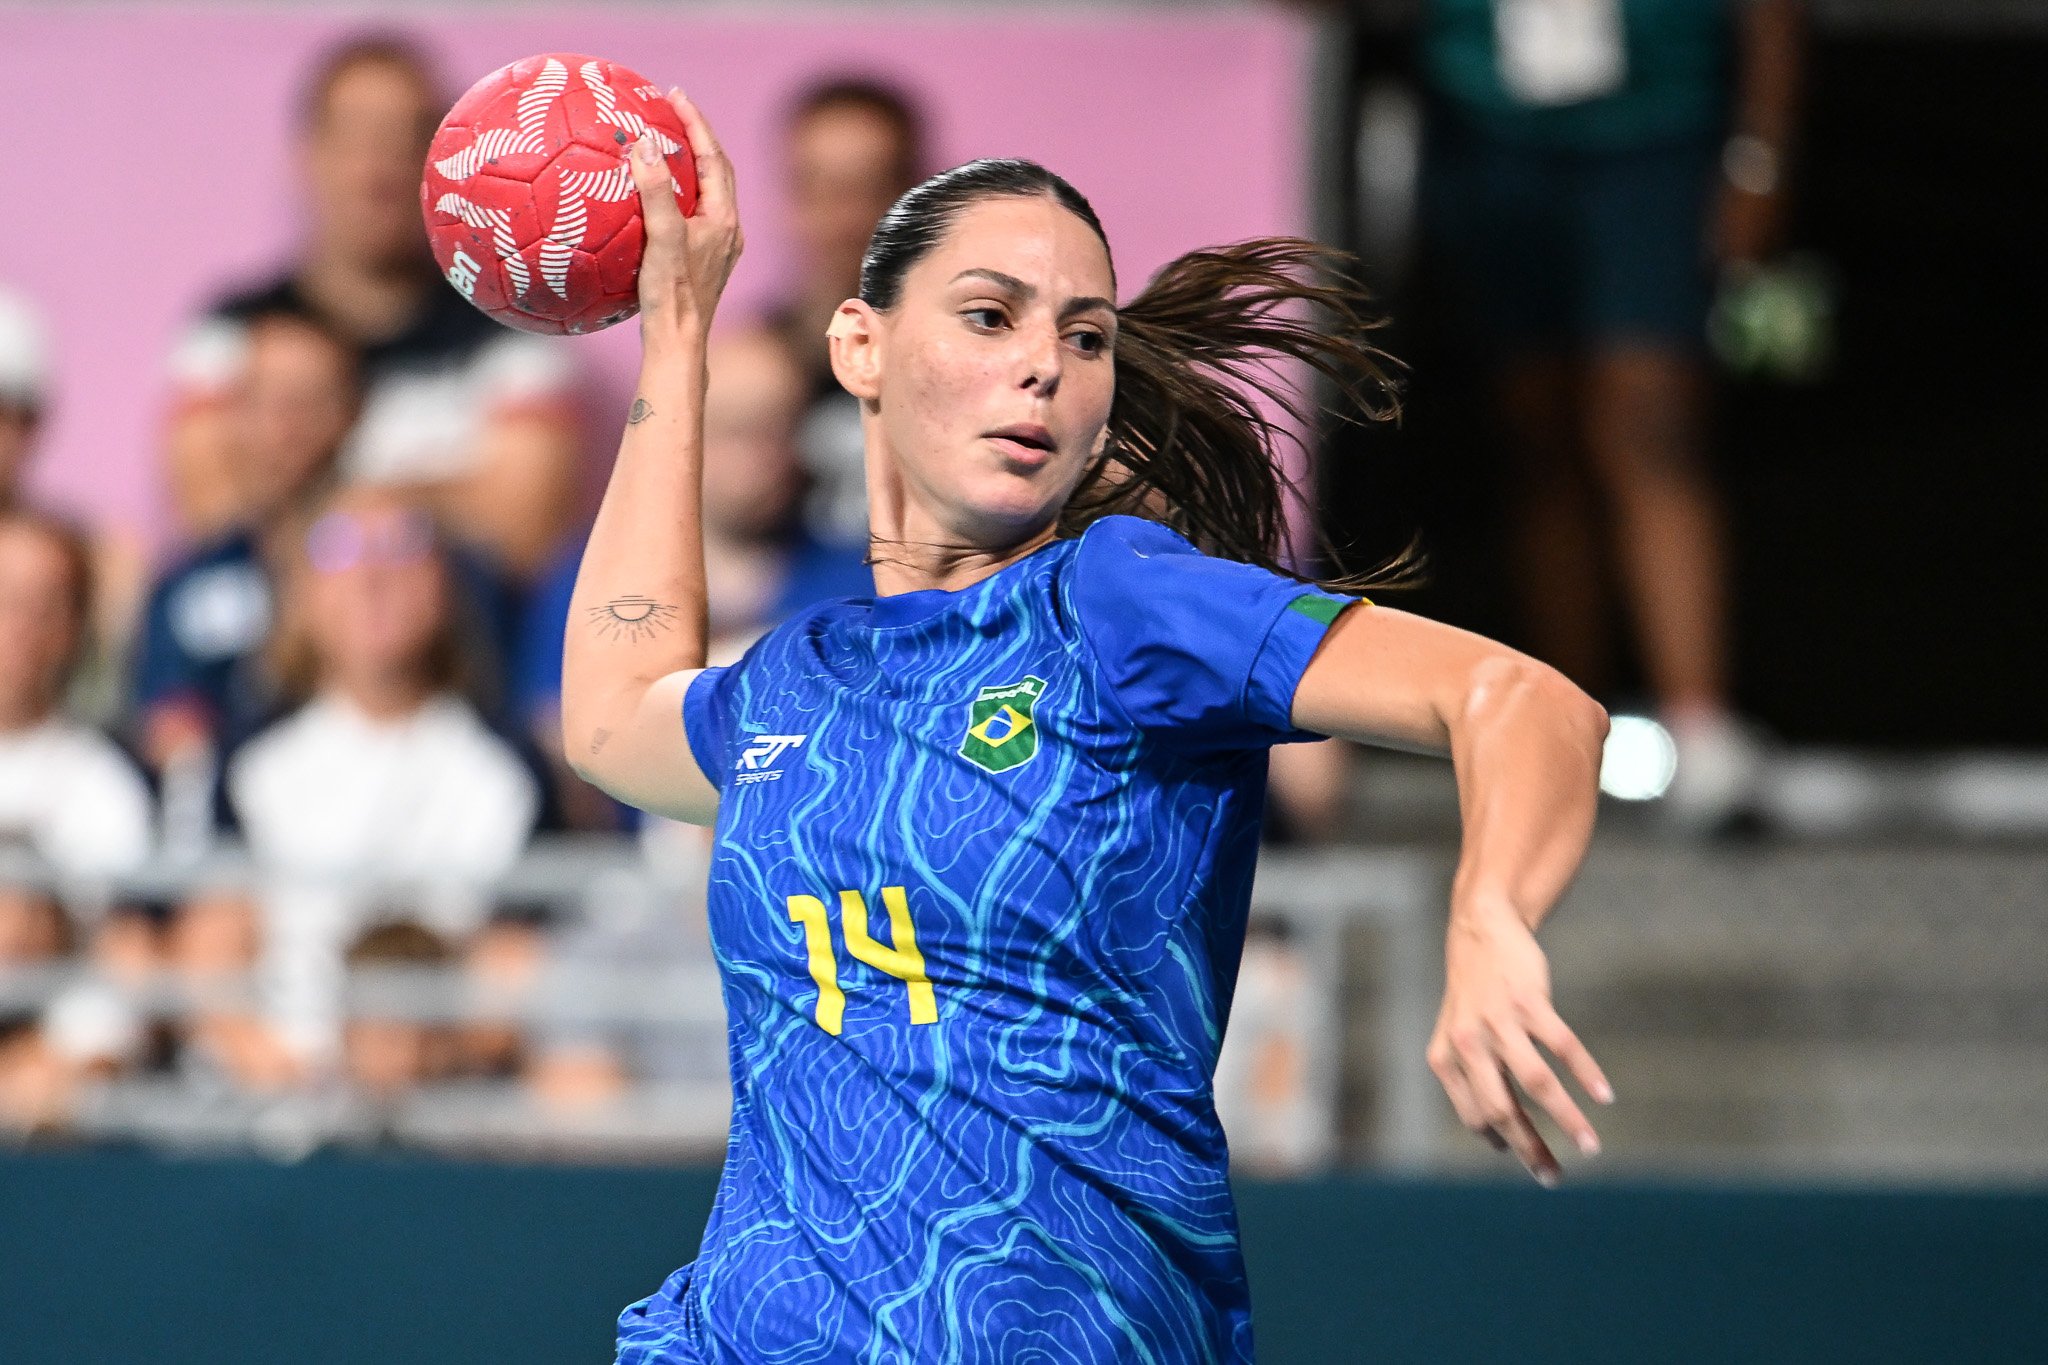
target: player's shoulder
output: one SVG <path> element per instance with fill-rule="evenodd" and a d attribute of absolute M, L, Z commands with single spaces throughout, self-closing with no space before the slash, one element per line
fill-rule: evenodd
<path fill-rule="evenodd" d="M 1115 514 L 1100 518 L 1088 526 L 1077 539 L 1076 561 L 1091 565 L 1104 562 L 1143 561 L 1165 555 L 1203 555 L 1201 551 L 1180 533 L 1162 523 L 1138 516 Z"/>
<path fill-rule="evenodd" d="M 1081 617 L 1126 615 L 1158 601 L 1160 594 L 1193 590 L 1213 572 L 1247 571 L 1250 567 L 1207 555 L 1177 530 L 1146 518 L 1119 514 L 1104 517 L 1090 524 L 1074 542 L 1071 556 L 1061 575 L 1061 595 Z"/>
<path fill-rule="evenodd" d="M 793 668 L 808 669 L 819 647 L 819 641 L 840 627 L 857 625 L 864 621 L 872 605 L 872 599 L 863 597 L 817 599 L 798 608 L 748 642 L 722 666 L 731 675 Z"/>

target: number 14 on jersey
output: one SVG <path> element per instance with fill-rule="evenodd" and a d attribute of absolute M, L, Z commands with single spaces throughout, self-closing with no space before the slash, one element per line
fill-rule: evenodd
<path fill-rule="evenodd" d="M 916 939 L 903 886 L 882 887 L 881 898 L 889 919 L 893 946 L 882 944 L 869 934 L 869 908 L 860 890 L 838 892 L 842 936 L 852 956 L 905 983 L 912 1025 L 936 1023 L 936 1001 Z M 789 918 L 803 925 L 810 974 L 819 991 L 815 1012 L 816 1023 L 829 1034 L 841 1034 L 846 998 L 839 977 L 826 904 L 814 895 L 787 896 Z"/>

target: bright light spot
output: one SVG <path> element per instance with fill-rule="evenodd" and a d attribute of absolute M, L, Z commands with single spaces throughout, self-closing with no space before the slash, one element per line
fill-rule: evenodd
<path fill-rule="evenodd" d="M 1599 783 L 1603 793 L 1622 800 L 1645 801 L 1660 798 L 1670 786 L 1677 768 L 1677 749 L 1671 733 L 1654 719 L 1638 716 L 1613 716 L 1604 748 Z"/>

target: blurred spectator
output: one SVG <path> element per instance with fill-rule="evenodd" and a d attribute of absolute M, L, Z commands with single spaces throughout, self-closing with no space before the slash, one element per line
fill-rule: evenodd
<path fill-rule="evenodd" d="M 163 775 L 167 846 L 176 853 L 205 842 L 212 830 L 216 755 L 227 752 L 274 716 L 283 699 L 264 654 L 278 615 L 276 579 L 304 532 L 306 505 L 328 488 L 360 403 L 355 348 L 311 315 L 281 301 L 250 311 L 241 322 L 243 361 L 211 417 L 225 460 L 220 472 L 234 510 L 232 524 L 170 566 L 151 590 L 145 607 L 134 686 L 138 738 L 146 760 Z M 472 552 L 450 545 L 463 617 L 481 675 L 503 657 L 504 621 L 512 616 L 504 586 Z"/>
<path fill-rule="evenodd" d="M 342 453 L 339 470 L 347 481 L 401 486 L 515 576 L 532 575 L 558 546 L 573 514 L 576 447 L 569 361 L 557 342 L 510 331 L 481 314 L 436 277 L 417 200 L 421 166 L 435 123 L 448 105 L 422 57 L 403 40 L 375 36 L 346 43 L 325 57 L 309 80 L 302 106 L 298 161 L 305 173 L 307 236 L 301 259 L 277 279 L 219 301 L 179 348 L 172 364 L 179 395 L 170 433 L 170 482 L 183 529 L 194 540 L 218 534 L 246 518 L 223 426 L 223 396 L 247 358 L 247 316 L 282 306 L 316 315 L 362 350 L 366 390 L 361 420 Z"/>
<path fill-rule="evenodd" d="M 766 331 L 781 341 L 805 378 L 807 400 L 798 427 L 798 453 L 806 486 L 799 521 L 802 537 L 832 553 L 832 575 L 821 575 L 819 597 L 868 595 L 873 583 L 864 563 L 869 541 L 864 449 L 857 401 L 842 390 L 831 373 L 824 333 L 838 304 L 858 293 L 860 264 L 876 223 L 897 198 L 923 176 L 925 159 L 923 119 L 906 95 L 875 80 L 850 78 L 822 82 L 797 99 L 786 122 L 785 169 L 788 204 L 796 248 L 789 287 L 765 320 Z"/>
<path fill-rule="evenodd" d="M 388 1016 L 369 1009 L 354 1013 L 344 1028 L 343 1069 L 350 1084 L 363 1099 L 387 1105 L 424 1083 L 447 1073 L 453 1060 L 449 1029 L 413 1016 L 411 1011 L 395 1010 Z M 457 956 L 446 940 L 417 924 L 393 923 L 371 928 L 346 951 L 346 963 L 351 972 L 377 972 L 393 978 L 393 984 L 429 981 L 428 972 L 453 966 Z"/>
<path fill-rule="evenodd" d="M 535 951 L 521 946 L 531 931 L 493 922 L 484 884 L 508 870 L 522 853 L 539 811 L 538 787 L 516 751 L 489 730 L 462 694 L 467 657 L 455 616 L 448 555 L 430 513 L 388 491 L 357 487 L 335 495 L 317 512 L 288 566 L 282 616 L 268 653 L 287 696 L 307 699 L 300 709 L 258 734 L 229 762 L 228 787 L 236 815 L 263 876 L 259 939 L 279 1040 L 299 1066 L 318 1069 L 333 1061 L 341 1041 L 337 1011 L 344 950 L 366 928 L 386 919 L 416 922 L 497 963 L 530 961 Z"/>
<path fill-rule="evenodd" d="M 1704 454 L 1709 382 L 1702 350 L 1714 259 L 1725 267 L 1757 262 L 1777 244 L 1799 69 L 1796 0 L 1430 0 L 1425 9 L 1421 59 L 1430 101 L 1421 195 L 1425 243 L 1451 299 L 1494 361 L 1495 399 L 1515 468 L 1517 582 L 1535 651 L 1596 691 L 1608 680 L 1611 646 L 1603 561 L 1610 559 L 1634 624 L 1649 685 L 1681 747 L 1669 807 L 1686 822 L 1711 826 L 1744 804 L 1755 771 L 1753 743 L 1729 709 L 1726 559 L 1721 509 Z"/>
<path fill-rule="evenodd" d="M 0 841 L 23 841 L 58 873 L 78 879 L 130 871 L 148 856 L 151 806 L 146 787 L 131 761 L 105 736 L 64 716 L 61 707 L 69 675 L 83 646 L 90 616 L 91 586 L 83 534 L 54 518 L 21 510 L 0 512 Z"/>
<path fill-rule="evenodd" d="M 26 298 L 0 286 L 0 513 L 26 506 L 27 471 L 49 402 L 49 350 L 42 323 Z M 94 614 L 88 626 L 94 648 L 83 652 L 83 664 L 72 672 L 73 709 L 101 720 L 110 720 L 121 699 L 118 678 L 118 647 L 131 629 L 133 609 L 146 571 L 146 559 L 136 537 L 103 531 L 88 535 L 92 573 Z"/>
<path fill-rule="evenodd" d="M 148 970 L 153 933 L 145 921 L 126 912 L 108 913 L 104 897 L 92 900 L 93 882 L 136 869 L 149 854 L 151 819 L 149 795 L 137 768 L 104 735 L 63 715 L 62 700 L 91 621 L 91 583 L 85 540 L 60 520 L 18 509 L 0 512 L 0 847 L 24 848 L 46 867 L 70 902 L 70 915 L 49 887 L 0 885 L 0 972 L 53 964 L 83 939 L 91 943 L 93 964 L 108 983 L 87 982 L 59 996 L 47 1010 L 0 1021 L 0 1119 L 29 1128 L 56 1121 L 77 1078 L 100 1065 L 119 1065 L 135 1052 L 141 1033 L 111 983 L 134 980 Z"/>
<path fill-rule="evenodd" d="M 360 405 L 356 356 L 350 345 L 308 314 L 276 304 L 246 315 L 241 323 L 243 359 L 212 417 L 223 460 L 217 475 L 230 512 L 215 536 L 174 564 L 152 588 L 145 611 L 135 690 L 142 750 L 152 766 L 162 771 L 195 748 L 230 747 L 270 717 L 277 698 L 260 656 L 276 615 L 271 566 L 294 529 L 293 516 L 329 477 Z"/>

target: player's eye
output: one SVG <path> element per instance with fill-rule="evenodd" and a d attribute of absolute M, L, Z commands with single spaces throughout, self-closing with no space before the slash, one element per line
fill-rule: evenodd
<path fill-rule="evenodd" d="M 1085 355 L 1099 355 L 1108 348 L 1108 339 L 1104 333 L 1091 328 L 1077 330 L 1069 334 L 1071 342 Z"/>
<path fill-rule="evenodd" d="M 982 330 L 993 331 L 1003 326 L 1007 320 L 1002 310 L 995 307 L 980 307 L 964 310 L 962 316 L 969 320 L 971 324 Z"/>

